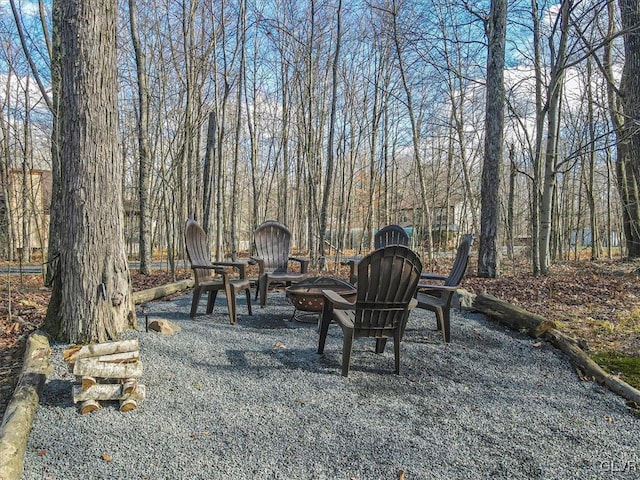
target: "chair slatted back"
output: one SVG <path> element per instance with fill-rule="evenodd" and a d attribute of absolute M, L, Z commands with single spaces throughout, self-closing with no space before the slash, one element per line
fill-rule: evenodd
<path fill-rule="evenodd" d="M 465 236 L 459 244 L 451 271 L 444 284 L 446 286 L 458 286 L 461 282 L 466 272 L 474 238 L 472 234 L 470 234 Z"/>
<path fill-rule="evenodd" d="M 287 227 L 281 223 L 272 220 L 263 222 L 254 233 L 254 239 L 257 256 L 265 260 L 265 270 L 268 272 L 287 272 L 288 266 L 288 262 L 291 252 L 291 233 Z"/>
<path fill-rule="evenodd" d="M 187 255 L 191 265 L 211 265 L 206 234 L 199 224 L 194 220 L 188 219 L 186 223 L 184 235 Z M 195 279 L 196 285 L 213 277 L 212 270 L 206 269 L 194 269 Z"/>
<path fill-rule="evenodd" d="M 376 250 L 383 247 L 391 245 L 400 245 L 409 246 L 409 237 L 405 230 L 400 225 L 392 224 L 384 227 L 374 234 L 374 247 Z"/>
<path fill-rule="evenodd" d="M 404 321 L 407 312 L 408 306 L 416 291 L 422 268 L 421 262 L 417 255 L 406 246 L 398 245 L 392 245 L 374 251 L 362 259 L 358 264 L 358 277 L 354 325 L 356 336 L 380 338 L 390 336 L 399 323 Z"/>

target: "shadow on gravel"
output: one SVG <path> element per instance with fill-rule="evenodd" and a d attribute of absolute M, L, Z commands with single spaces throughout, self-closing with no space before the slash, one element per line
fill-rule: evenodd
<path fill-rule="evenodd" d="M 68 380 L 53 379 L 47 383 L 47 393 L 41 397 L 41 403 L 42 405 L 66 408 L 75 408 L 75 405 L 72 400 L 71 394 L 74 381 Z"/>

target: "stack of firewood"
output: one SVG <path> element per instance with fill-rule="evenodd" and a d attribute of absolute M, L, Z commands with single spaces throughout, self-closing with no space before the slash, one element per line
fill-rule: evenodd
<path fill-rule="evenodd" d="M 71 347 L 63 352 L 63 356 L 79 383 L 73 386 L 72 393 L 74 403 L 81 402 L 80 411 L 83 414 L 99 409 L 102 401 L 120 401 L 119 411 L 125 412 L 135 409 L 140 401 L 145 398 L 145 386 L 137 382 L 142 374 L 143 368 L 139 356 L 139 345 L 137 339 Z"/>

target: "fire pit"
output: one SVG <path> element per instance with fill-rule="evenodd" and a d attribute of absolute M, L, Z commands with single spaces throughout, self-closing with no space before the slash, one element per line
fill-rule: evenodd
<path fill-rule="evenodd" d="M 297 312 L 318 313 L 323 310 L 324 303 L 323 290 L 332 290 L 339 294 L 349 301 L 354 301 L 356 297 L 356 287 L 345 281 L 330 277 L 311 277 L 286 288 L 286 296 L 295 308 L 295 310 L 291 320 L 297 318 Z"/>

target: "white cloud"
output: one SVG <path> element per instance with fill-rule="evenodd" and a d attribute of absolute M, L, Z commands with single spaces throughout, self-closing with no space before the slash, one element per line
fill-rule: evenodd
<path fill-rule="evenodd" d="M 27 17 L 40 15 L 39 14 L 38 4 L 37 1 L 29 0 L 19 0 L 15 3 L 18 9 L 22 15 Z M 0 0 L 0 12 L 10 13 L 11 11 L 10 0 Z"/>

